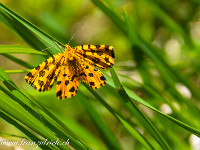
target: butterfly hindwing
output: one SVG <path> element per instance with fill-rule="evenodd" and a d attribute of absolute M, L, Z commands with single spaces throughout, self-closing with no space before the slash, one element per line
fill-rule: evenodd
<path fill-rule="evenodd" d="M 80 80 L 81 80 L 87 83 L 91 88 L 95 89 L 100 88 L 100 87 L 105 85 L 106 81 L 106 79 L 100 71 L 100 70 L 93 65 L 90 65 L 90 64 L 86 62 L 82 62 L 81 67 L 82 65 L 82 70 L 80 74 L 84 75 L 83 74 L 85 75 L 81 77 L 80 75 Z"/>
<path fill-rule="evenodd" d="M 75 48 L 77 56 L 80 57 L 91 64 L 96 66 L 102 69 L 107 69 L 113 66 L 114 62 L 114 58 L 115 58 L 114 54 L 114 50 L 112 46 L 106 45 L 82 45 L 80 46 L 76 46 Z"/>
<path fill-rule="evenodd" d="M 72 70 L 67 61 L 66 59 L 65 62 L 61 67 L 61 71 L 57 79 L 56 92 L 57 98 L 62 99 L 71 98 L 69 97 L 75 96 L 78 90 L 79 82 L 78 76 L 74 70 Z"/>

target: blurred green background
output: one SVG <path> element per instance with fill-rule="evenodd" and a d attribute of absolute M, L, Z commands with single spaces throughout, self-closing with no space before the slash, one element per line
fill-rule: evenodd
<path fill-rule="evenodd" d="M 101 1 L 103 5 L 112 12 L 107 11 L 97 3 L 98 0 L 85 1 L 79 0 L 17 0 L 1 0 L 2 3 L 20 15 L 57 40 L 64 44 L 68 43 L 72 36 L 75 36 L 69 44 L 72 46 L 87 44 L 99 44 L 112 45 L 115 50 L 115 62 L 114 66 L 122 85 L 127 87 L 138 96 L 158 110 L 197 129 L 196 135 L 190 129 L 186 130 L 176 123 L 172 122 L 161 115 L 141 104 L 140 100 L 135 103 L 148 118 L 164 139 L 171 149 L 189 149 L 198 150 L 200 146 L 199 131 L 200 121 L 200 91 L 200 75 L 199 71 L 200 65 L 200 2 L 197 0 L 185 1 L 187 0 L 172 0 L 162 1 L 154 0 L 150 1 L 146 0 L 110 0 Z M 44 107 L 53 112 L 74 132 L 88 145 L 95 149 L 110 149 L 109 144 L 101 134 L 102 131 L 95 122 L 88 111 L 85 103 L 81 102 L 83 94 L 101 117 L 116 139 L 120 149 L 128 150 L 137 149 L 168 149 L 159 146 L 147 129 L 137 116 L 133 112 L 121 99 L 116 89 L 107 85 L 95 91 L 116 111 L 125 118 L 126 121 L 131 123 L 132 127 L 138 131 L 152 146 L 152 148 L 147 148 L 131 134 L 123 124 L 110 113 L 107 108 L 100 103 L 88 90 L 85 86 L 81 84 L 77 95 L 73 98 L 61 101 L 56 98 L 55 85 L 52 90 L 44 93 L 37 92 L 23 80 L 26 73 L 15 73 L 9 75 L 14 83 L 22 90 L 29 93 Z M 17 45 L 29 47 L 31 46 L 4 24 L 0 23 L 0 45 Z M 21 132 L 11 125 L 6 122 L 2 119 L 0 122 L 0 131 L 2 139 L 15 140 L 21 141 L 21 138 L 16 138 L 14 135 L 24 136 Z M 14 62 L 4 56 L 0 56 L 0 67 L 6 70 L 23 70 L 27 68 Z M 41 55 L 17 54 L 11 54 L 35 66 L 43 62 L 46 58 Z M 0 144 L 0 149 L 15 149 L 16 145 L 10 147 Z M 21 149 L 32 149 L 34 146 L 22 146 Z M 110 75 L 109 71 L 105 72 Z"/>

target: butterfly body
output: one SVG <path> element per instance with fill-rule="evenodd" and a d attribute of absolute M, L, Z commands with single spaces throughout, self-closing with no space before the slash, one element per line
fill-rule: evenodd
<path fill-rule="evenodd" d="M 41 64 L 36 67 L 29 72 L 25 77 L 26 82 L 30 84 L 33 88 L 40 92 L 47 91 L 51 89 L 55 81 L 57 81 L 56 88 L 56 94 L 59 99 L 64 99 L 69 98 L 76 95 L 78 88 L 80 82 L 85 82 L 92 88 L 96 89 L 101 87 L 105 85 L 106 81 L 105 77 L 103 75 L 98 68 L 104 69 L 104 70 L 109 68 L 113 66 L 114 62 L 114 51 L 112 46 L 104 45 L 82 45 L 72 48 L 67 44 L 65 47 L 65 52 L 56 54 L 49 58 Z"/>

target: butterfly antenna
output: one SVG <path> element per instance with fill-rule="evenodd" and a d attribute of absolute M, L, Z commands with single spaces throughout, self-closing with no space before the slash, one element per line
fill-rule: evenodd
<path fill-rule="evenodd" d="M 79 30 L 78 30 L 73 34 L 68 43 L 69 44 L 74 37 L 78 32 L 80 32 L 81 29 L 83 29 L 83 25 L 80 29 L 79 27 Z"/>
<path fill-rule="evenodd" d="M 63 49 L 61 50 L 66 50 L 54 40 L 53 40 L 56 45 L 61 49 L 59 50 Z"/>
<path fill-rule="evenodd" d="M 46 48 L 40 51 L 44 51 L 53 47 L 54 47 L 56 46 L 53 46 Z"/>

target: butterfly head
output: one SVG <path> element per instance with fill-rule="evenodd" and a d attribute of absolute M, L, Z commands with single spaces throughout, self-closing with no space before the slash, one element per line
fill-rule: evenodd
<path fill-rule="evenodd" d="M 67 51 L 71 49 L 71 48 L 69 44 L 69 43 L 65 45 L 65 51 Z"/>

